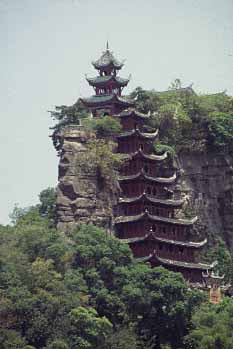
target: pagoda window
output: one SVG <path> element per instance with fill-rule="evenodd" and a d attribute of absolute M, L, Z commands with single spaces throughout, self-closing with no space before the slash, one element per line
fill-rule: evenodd
<path fill-rule="evenodd" d="M 156 232 L 156 226 L 154 225 L 152 225 L 152 231 L 155 232 Z"/>
<path fill-rule="evenodd" d="M 173 246 L 171 245 L 169 245 L 169 252 L 173 252 Z"/>
<path fill-rule="evenodd" d="M 163 247 L 162 243 L 159 243 L 159 250 L 162 250 L 163 248 Z"/>
<path fill-rule="evenodd" d="M 136 123 L 134 123 L 134 129 L 137 129 L 138 124 Z"/>
<path fill-rule="evenodd" d="M 139 147 L 140 150 L 143 150 L 144 148 L 143 144 L 140 144 Z"/>
<path fill-rule="evenodd" d="M 165 234 L 166 234 L 166 228 L 164 226 L 162 229 L 162 233 Z"/>
<path fill-rule="evenodd" d="M 179 252 L 182 254 L 184 251 L 183 247 L 179 247 Z"/>
<path fill-rule="evenodd" d="M 148 186 L 147 188 L 147 192 L 150 196 L 151 192 L 151 187 Z"/>
<path fill-rule="evenodd" d="M 147 164 L 144 168 L 145 172 L 148 173 L 148 167 Z"/>
<path fill-rule="evenodd" d="M 153 195 L 156 196 L 157 191 L 155 187 L 153 190 Z"/>

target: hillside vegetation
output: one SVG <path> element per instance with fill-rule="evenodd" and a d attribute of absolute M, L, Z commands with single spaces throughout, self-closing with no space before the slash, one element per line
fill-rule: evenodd
<path fill-rule="evenodd" d="M 129 247 L 103 230 L 91 225 L 80 226 L 72 233 L 65 235 L 54 228 L 54 206 L 55 192 L 50 188 L 40 194 L 40 204 L 26 209 L 15 208 L 11 216 L 14 226 L 0 226 L 0 347 L 4 349 L 112 349 L 183 349 L 231 349 L 233 344 L 232 327 L 233 301 L 228 297 L 218 307 L 208 304 L 205 294 L 189 289 L 180 274 L 170 272 L 162 268 L 153 269 L 147 264 L 134 262 Z"/>
<path fill-rule="evenodd" d="M 179 79 L 176 79 L 167 91 L 162 92 L 158 92 L 154 90 L 144 90 L 139 86 L 128 96 L 135 101 L 136 108 L 142 112 L 150 115 L 150 121 L 148 127 L 159 129 L 159 139 L 160 137 L 159 151 L 170 146 L 171 153 L 183 151 L 190 152 L 223 152 L 232 154 L 233 150 L 233 97 L 228 95 L 224 92 L 213 94 L 205 94 L 199 95 L 195 93 L 191 87 L 183 88 Z M 72 124 L 82 124 L 86 125 L 85 119 L 90 115 L 88 111 L 79 100 L 72 106 L 57 106 L 55 110 L 51 112 L 51 117 L 57 122 L 53 128 L 55 134 L 62 126 Z M 100 125 L 93 123 L 92 127 L 99 134 L 110 134 L 109 126 L 113 133 L 119 128 L 113 121 L 101 121 Z"/>

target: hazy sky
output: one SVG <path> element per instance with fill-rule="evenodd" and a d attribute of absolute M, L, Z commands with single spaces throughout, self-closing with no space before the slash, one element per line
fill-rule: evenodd
<path fill-rule="evenodd" d="M 23 207 L 37 203 L 39 192 L 49 186 L 56 186 L 58 159 L 49 136 L 49 127 L 52 123 L 47 112 L 57 105 L 65 104 L 71 105 L 81 96 L 87 96 L 93 93 L 85 80 L 85 72 L 90 76 L 96 75 L 90 61 L 99 58 L 109 39 L 110 48 L 120 60 L 126 58 L 126 64 L 120 75 L 127 77 L 132 72 L 132 79 L 126 93 L 138 86 L 148 89 L 165 90 L 175 78 L 180 78 L 185 86 L 193 82 L 195 91 L 199 93 L 209 93 L 226 90 L 229 94 L 233 94 L 232 78 L 233 58 L 233 0 L 82 0 L 0 0 L 0 45 L 1 49 L 0 82 L 1 124 L 0 149 L 1 153 L 0 172 L 0 223 L 4 224 L 8 222 L 8 216 L 16 202 Z"/>

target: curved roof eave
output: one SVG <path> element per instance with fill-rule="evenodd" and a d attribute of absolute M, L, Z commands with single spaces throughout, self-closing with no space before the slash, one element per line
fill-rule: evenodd
<path fill-rule="evenodd" d="M 146 175 L 144 170 L 142 168 L 142 170 L 138 172 L 138 173 L 134 175 L 124 176 L 119 176 L 118 178 L 119 182 L 135 180 L 139 179 L 141 176 L 144 180 L 145 179 L 152 182 L 162 183 L 169 184 L 173 183 L 176 179 L 176 172 L 174 172 L 173 176 L 167 178 L 165 177 L 153 177 Z"/>
<path fill-rule="evenodd" d="M 129 131 L 127 131 L 118 135 L 118 138 L 125 138 L 130 137 L 134 135 L 138 135 L 140 138 L 147 139 L 155 139 L 158 135 L 158 129 L 154 132 L 148 133 L 150 132 L 142 132 L 137 128 Z"/>
<path fill-rule="evenodd" d="M 140 201 L 143 199 L 147 201 L 152 203 L 156 203 L 167 206 L 180 206 L 184 203 L 184 199 L 177 200 L 165 199 L 160 199 L 154 198 L 151 196 L 145 193 L 135 197 L 128 197 L 126 198 L 122 197 L 118 200 L 120 204 L 125 203 L 133 203 L 139 201 Z"/>
<path fill-rule="evenodd" d="M 198 219 L 197 216 L 196 216 L 191 219 L 186 219 L 176 218 L 178 219 L 165 217 L 160 216 L 152 215 L 146 210 L 146 211 L 141 213 L 141 214 L 129 216 L 119 216 L 115 218 L 115 224 L 129 223 L 138 221 L 146 218 L 150 220 L 160 222 L 177 225 L 189 226 L 194 224 L 197 220 Z"/>

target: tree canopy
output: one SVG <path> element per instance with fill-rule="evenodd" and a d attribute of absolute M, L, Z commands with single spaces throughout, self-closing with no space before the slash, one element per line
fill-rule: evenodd
<path fill-rule="evenodd" d="M 87 348 L 153 348 L 160 349 L 165 345 L 174 349 L 183 348 L 184 337 L 188 332 L 193 307 L 198 305 L 202 298 L 201 294 L 189 290 L 181 275 L 170 272 L 162 268 L 153 269 L 147 264 L 135 262 L 128 246 L 105 231 L 92 225 L 81 225 L 72 233 L 65 235 L 50 226 L 50 222 L 37 207 L 32 207 L 27 210 L 23 210 L 13 226 L 0 226 L 0 282 L 1 286 L 0 297 L 1 348 L 5 349 L 14 348 L 20 349 Z"/>

